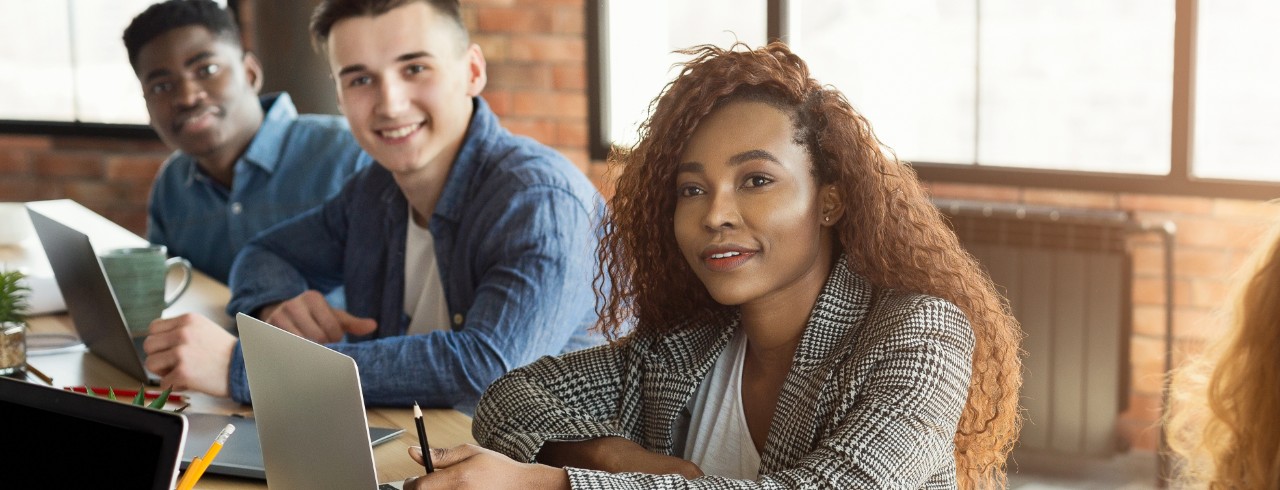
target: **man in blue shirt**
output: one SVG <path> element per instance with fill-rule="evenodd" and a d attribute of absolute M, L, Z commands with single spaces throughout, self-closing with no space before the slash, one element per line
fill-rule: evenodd
<path fill-rule="evenodd" d="M 360 145 L 379 162 L 355 175 L 337 196 L 318 208 L 271 229 L 249 243 L 232 268 L 230 312 L 246 312 L 351 356 L 359 364 L 365 403 L 391 405 L 418 403 L 470 410 L 489 383 L 507 371 L 539 358 L 600 343 L 600 336 L 589 331 L 595 322 L 593 279 L 603 200 L 582 173 L 552 149 L 504 130 L 479 94 L 487 81 L 481 48 L 469 41 L 455 0 L 327 0 L 318 7 L 311 30 L 327 53 L 342 108 Z M 196 324 L 149 338 L 163 358 L 147 366 L 179 389 L 191 388 L 248 402 L 249 394 L 240 350 L 233 337 L 218 338 L 215 330 Z M 233 351 L 227 364 L 180 351 L 198 341 Z M 340 285 L 345 286 L 348 311 L 331 307 L 320 294 Z"/>
<path fill-rule="evenodd" d="M 256 58 L 241 48 L 238 30 L 229 13 L 210 0 L 170 1 L 153 5 L 133 19 L 123 36 L 131 63 L 141 83 L 152 126 L 165 143 L 176 151 L 165 163 L 153 185 L 148 212 L 148 240 L 167 247 L 170 254 L 188 258 L 196 268 L 225 284 L 236 253 L 258 232 L 316 206 L 338 191 L 346 178 L 370 162 L 351 135 L 343 117 L 322 115 L 299 115 L 287 93 L 259 97 L 263 72 Z"/>

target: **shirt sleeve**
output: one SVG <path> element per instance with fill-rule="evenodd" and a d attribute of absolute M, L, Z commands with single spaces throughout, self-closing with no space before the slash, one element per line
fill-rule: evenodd
<path fill-rule="evenodd" d="M 794 466 L 760 476 L 757 480 L 737 480 L 712 475 L 688 481 L 679 475 L 656 475 L 636 473 L 613 473 L 567 467 L 572 489 L 698 489 L 889 488 L 954 487 L 955 482 L 933 482 L 929 478 L 943 468 L 954 467 L 954 434 L 967 397 L 973 339 L 964 314 L 948 302 L 931 298 L 920 302 L 904 317 L 890 319 L 901 324 L 879 338 L 871 351 L 878 356 L 861 382 L 852 366 L 834 378 L 845 385 L 841 405 L 845 410 L 836 427 L 830 428 L 812 451 L 800 458 Z M 567 433 L 605 435 L 609 426 L 600 414 L 612 394 L 605 385 L 617 384 L 616 357 L 603 349 L 538 363 L 504 377 L 485 395 L 472 430 L 481 444 L 528 463 L 544 441 Z M 626 385 L 619 389 L 637 389 Z"/>
<path fill-rule="evenodd" d="M 447 406 L 470 412 L 491 382 L 508 371 L 541 357 L 561 353 L 571 337 L 594 319 L 595 220 L 591 209 L 566 190 L 550 186 L 535 186 L 520 192 L 492 209 L 475 211 L 489 238 L 483 241 L 473 256 L 483 271 L 461 328 L 418 335 L 388 337 L 369 341 L 329 344 L 330 348 L 354 358 L 360 369 L 365 402 L 380 405 L 408 405 L 416 402 L 430 406 Z"/>

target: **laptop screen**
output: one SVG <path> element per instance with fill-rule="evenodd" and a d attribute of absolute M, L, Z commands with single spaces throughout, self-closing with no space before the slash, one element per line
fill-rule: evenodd
<path fill-rule="evenodd" d="M 55 484 L 59 488 L 99 488 L 169 489 L 172 482 L 185 434 L 186 420 L 178 415 L 7 379 L 0 379 L 0 463 L 0 475 L 26 475 Z"/>

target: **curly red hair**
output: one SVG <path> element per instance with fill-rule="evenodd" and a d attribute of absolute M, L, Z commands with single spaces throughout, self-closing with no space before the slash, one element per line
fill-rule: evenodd
<path fill-rule="evenodd" d="M 1001 486 L 1006 482 L 1003 467 L 1019 428 L 1020 347 L 1021 332 L 1006 303 L 974 258 L 965 251 L 930 200 L 910 167 L 897 160 L 877 139 L 868 123 L 836 89 L 823 87 L 811 77 L 806 63 L 780 42 L 756 50 L 702 46 L 680 52 L 693 57 L 650 106 L 650 116 L 640 129 L 640 141 L 630 149 L 616 151 L 611 159 L 621 172 L 599 249 L 600 269 L 596 284 L 611 284 L 612 295 L 599 306 L 603 329 L 615 340 L 630 326 L 634 334 L 663 334 L 689 321 L 715 316 L 729 308 L 714 301 L 679 252 L 674 234 L 676 164 L 700 121 L 727 101 L 745 98 L 762 99 L 791 113 L 797 140 L 805 146 L 814 165 L 813 175 L 821 185 L 834 184 L 846 201 L 845 214 L 834 227 L 838 251 L 847 255 L 851 269 L 876 286 L 921 293 L 945 299 L 957 305 L 969 318 L 975 338 L 969 394 L 955 438 L 958 478 L 964 488 Z"/>

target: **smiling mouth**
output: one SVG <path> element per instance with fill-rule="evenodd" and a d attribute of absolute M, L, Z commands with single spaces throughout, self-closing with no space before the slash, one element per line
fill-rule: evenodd
<path fill-rule="evenodd" d="M 386 130 L 380 130 L 376 131 L 380 137 L 393 140 L 403 138 L 413 133 L 421 127 L 422 127 L 423 123 L 416 123 L 397 128 Z"/>
<path fill-rule="evenodd" d="M 738 268 L 753 258 L 756 252 L 746 251 L 724 251 L 726 252 L 713 253 L 704 257 L 703 262 L 708 269 L 714 272 L 726 272 Z"/>

